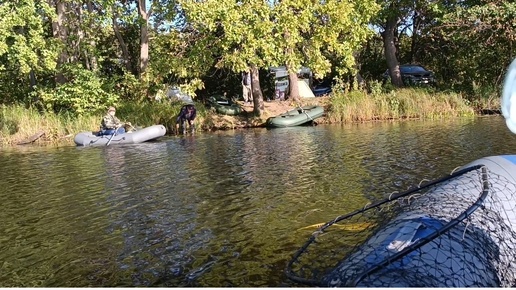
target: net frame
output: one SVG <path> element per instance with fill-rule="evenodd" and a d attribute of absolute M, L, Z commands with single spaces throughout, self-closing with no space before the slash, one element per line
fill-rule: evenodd
<path fill-rule="evenodd" d="M 300 263 L 300 257 L 307 252 L 310 246 L 317 243 L 317 238 L 326 233 L 331 226 L 343 221 L 347 221 L 359 215 L 365 214 L 376 209 L 383 210 L 382 207 L 388 208 L 387 204 L 397 201 L 401 205 L 405 202 L 410 202 L 411 198 L 417 198 L 417 195 L 431 188 L 439 185 L 445 182 L 474 171 L 480 171 L 480 191 L 475 201 L 464 210 L 459 213 L 441 228 L 437 230 L 379 263 L 366 269 L 361 273 L 346 282 L 345 286 L 356 286 L 367 277 L 379 271 L 389 265 L 399 260 L 440 236 L 446 233 L 451 229 L 468 220 L 477 209 L 485 207 L 485 202 L 490 193 L 491 186 L 489 180 L 490 173 L 484 165 L 480 164 L 456 171 L 451 174 L 429 182 L 404 192 L 392 195 L 387 198 L 369 205 L 367 205 L 363 208 L 344 215 L 339 216 L 332 220 L 326 223 L 313 233 L 305 244 L 295 253 L 293 257 L 287 264 L 285 271 L 286 276 L 291 280 L 298 283 L 311 286 L 329 286 L 319 279 L 307 278 L 294 270 L 294 266 Z M 379 231 L 380 225 L 376 230 L 371 232 L 365 239 L 372 236 Z M 353 249 L 360 247 L 362 245 L 356 244 Z M 350 252 L 344 259 L 351 254 Z"/>

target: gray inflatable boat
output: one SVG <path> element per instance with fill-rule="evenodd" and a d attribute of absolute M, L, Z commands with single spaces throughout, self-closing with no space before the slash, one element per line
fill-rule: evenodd
<path fill-rule="evenodd" d="M 136 131 L 113 136 L 111 135 L 106 135 L 96 136 L 92 131 L 83 132 L 79 133 L 75 136 L 74 141 L 78 146 L 105 146 L 109 142 L 109 145 L 129 144 L 133 144 L 140 143 L 155 139 L 164 136 L 166 133 L 166 128 L 162 125 L 154 125 Z"/>
<path fill-rule="evenodd" d="M 322 275 L 317 279 L 306 279 L 297 275 L 290 269 L 286 272 L 292 280 L 306 284 L 330 287 L 352 286 L 357 287 L 515 287 L 516 280 L 516 154 L 481 158 L 462 167 L 451 175 L 382 201 L 338 218 L 322 227 L 313 240 L 331 225 L 354 223 L 367 221 L 376 225 L 361 232 L 328 231 L 324 239 L 331 240 L 333 245 L 317 255 L 328 258 L 330 251 L 336 258 L 340 253 L 341 260 L 325 269 L 317 269 Z M 317 266 L 316 256 L 312 256 L 304 262 Z M 349 241 L 357 241 L 354 246 L 336 246 L 345 241 L 349 245 Z M 300 251 L 289 265 L 293 267 L 300 259 Z M 304 252 L 316 252 L 316 249 L 308 250 L 308 244 L 303 247 Z M 339 236 L 330 237 L 332 233 Z"/>

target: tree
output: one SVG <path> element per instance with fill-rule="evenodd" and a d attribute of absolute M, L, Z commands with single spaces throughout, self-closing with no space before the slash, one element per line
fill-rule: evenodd
<path fill-rule="evenodd" d="M 210 0 L 203 1 L 181 0 L 180 5 L 184 11 L 186 22 L 196 32 L 202 35 L 212 35 L 213 42 L 206 48 L 217 52 L 214 60 L 215 66 L 230 68 L 233 72 L 238 73 L 253 67 L 265 69 L 271 66 L 286 65 L 291 76 L 292 98 L 298 99 L 296 74 L 301 65 L 310 67 L 320 78 L 331 70 L 331 64 L 327 56 L 328 52 L 341 59 L 341 66 L 337 69 L 342 73 L 353 71 L 355 64 L 353 54 L 373 32 L 366 26 L 378 7 L 372 0 L 358 1 L 351 0 L 347 1 L 330 0 L 324 1 L 285 0 L 275 2 L 259 0 L 247 0 L 243 1 L 225 0 L 220 1 Z M 261 114 L 263 99 L 253 88 L 254 110 L 256 114 Z M 201 56 L 208 53 L 200 52 Z"/>
<path fill-rule="evenodd" d="M 398 48 L 399 40 L 399 26 L 402 21 L 409 18 L 409 16 L 413 10 L 414 1 L 410 0 L 378 0 L 382 8 L 375 20 L 375 24 L 379 26 L 382 30 L 380 33 L 383 40 L 385 58 L 390 75 L 392 84 L 398 87 L 402 87 L 403 85 L 399 68 L 398 54 L 399 52 Z"/>
<path fill-rule="evenodd" d="M 259 86 L 257 69 L 269 67 L 273 60 L 274 43 L 270 42 L 273 24 L 270 18 L 270 8 L 266 1 L 243 1 L 239 3 L 231 0 L 214 1 L 210 0 L 202 2 L 183 0 L 179 2 L 184 13 L 187 26 L 178 35 L 184 39 L 194 40 L 196 42 L 188 42 L 187 46 L 178 47 L 181 56 L 191 60 L 187 62 L 189 68 L 185 68 L 185 60 L 180 66 L 180 77 L 192 77 L 199 76 L 200 69 L 206 65 L 218 68 L 227 68 L 236 73 L 250 70 L 252 74 L 253 97 L 255 106 L 253 111 L 259 115 L 263 110 L 263 98 L 258 90 Z"/>
<path fill-rule="evenodd" d="M 34 76 L 39 73 L 49 73 L 55 70 L 57 57 L 56 43 L 50 36 L 47 29 L 49 21 L 56 18 L 55 10 L 45 2 L 43 1 L 24 0 L 26 1 L 4 1 L 0 7 L 0 67 L 1 75 L 0 80 L 2 83 L 0 95 L 2 95 L 0 101 L 4 102 L 23 101 L 28 102 L 28 92 L 32 89 L 29 85 L 29 75 Z"/>
<path fill-rule="evenodd" d="M 431 61 L 435 62 L 434 66 L 439 68 L 441 76 L 450 84 L 472 93 L 477 89 L 488 88 L 497 91 L 502 82 L 507 67 L 516 54 L 516 27 L 513 22 L 516 17 L 516 3 L 495 0 L 487 1 L 460 1 L 451 5 L 434 7 L 438 12 L 434 25 L 429 29 L 425 38 L 427 44 L 434 57 Z"/>
<path fill-rule="evenodd" d="M 275 32 L 283 37 L 277 38 L 279 53 L 284 52 L 279 57 L 281 62 L 285 63 L 289 70 L 289 77 L 292 89 L 291 96 L 295 99 L 299 98 L 297 84 L 297 71 L 302 65 L 311 68 L 317 78 L 322 78 L 332 70 L 331 59 L 336 59 L 339 65 L 333 68 L 340 76 L 349 73 L 356 74 L 355 54 L 374 32 L 368 27 L 372 17 L 377 13 L 379 6 L 373 1 L 356 1 L 352 0 L 344 1 L 331 0 L 325 1 L 281 0 L 274 6 Z"/>
<path fill-rule="evenodd" d="M 68 56 L 66 47 L 68 31 L 67 27 L 65 25 L 65 19 L 67 14 L 66 11 L 66 3 L 60 0 L 54 0 L 56 1 L 49 0 L 50 3 L 53 4 L 56 9 L 56 14 L 57 16 L 53 22 L 52 20 L 52 33 L 54 38 L 62 45 L 57 62 L 57 67 L 59 68 L 63 66 L 68 60 Z M 65 79 L 62 73 L 58 72 L 56 76 L 56 83 L 61 84 L 65 83 Z"/>
<path fill-rule="evenodd" d="M 147 0 L 137 0 L 138 11 L 140 18 L 140 62 L 139 71 L 140 75 L 145 73 L 148 65 L 149 57 L 149 30 L 148 32 L 149 19 L 152 14 L 152 5 L 147 11 L 147 6 L 146 4 Z"/>

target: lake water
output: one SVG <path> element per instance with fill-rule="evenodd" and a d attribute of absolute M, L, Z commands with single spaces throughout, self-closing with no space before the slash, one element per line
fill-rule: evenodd
<path fill-rule="evenodd" d="M 296 250 L 306 241 L 312 232 L 301 228 L 326 221 L 380 199 L 394 191 L 403 191 L 425 179 L 434 179 L 450 173 L 456 167 L 485 156 L 516 153 L 516 136 L 510 133 L 500 115 L 491 117 L 430 121 L 389 122 L 343 125 L 326 125 L 273 129 L 254 129 L 200 133 L 195 136 L 162 138 L 158 141 L 137 145 L 113 146 L 98 148 L 66 147 L 59 148 L 23 147 L 3 149 L 0 155 L 0 286 L 4 287 L 175 286 L 254 286 L 298 286 L 286 278 L 284 268 Z"/>

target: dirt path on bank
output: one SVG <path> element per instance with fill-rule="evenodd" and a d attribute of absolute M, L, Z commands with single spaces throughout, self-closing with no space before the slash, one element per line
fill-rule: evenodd
<path fill-rule="evenodd" d="M 299 104 L 290 100 L 282 101 L 272 101 L 268 102 L 264 101 L 264 105 L 265 109 L 261 116 L 257 117 L 253 115 L 253 104 L 245 104 L 241 101 L 236 102 L 243 107 L 244 112 L 237 116 L 232 116 L 217 114 L 215 113 L 208 115 L 204 123 L 206 128 L 202 129 L 208 131 L 230 129 L 242 128 L 263 127 L 268 118 L 284 113 L 290 110 L 294 109 L 298 106 L 314 105 L 323 106 L 326 113 L 329 103 L 329 97 L 317 97 L 315 98 L 302 98 Z M 325 122 L 325 115 L 317 120 L 318 122 L 323 123 Z"/>

